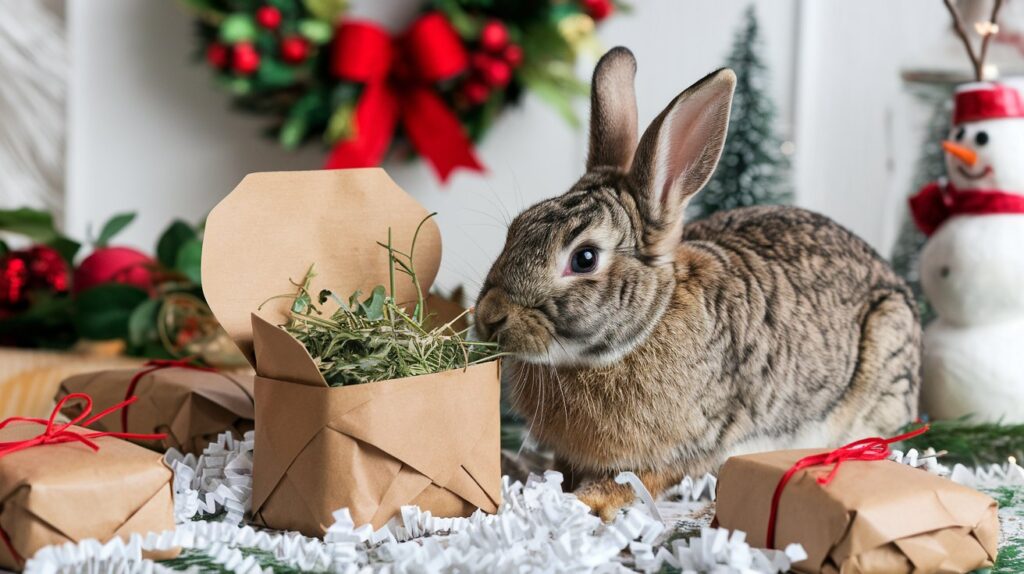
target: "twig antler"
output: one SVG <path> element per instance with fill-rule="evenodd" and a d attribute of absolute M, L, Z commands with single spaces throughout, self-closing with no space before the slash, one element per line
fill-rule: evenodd
<path fill-rule="evenodd" d="M 964 45 L 973 67 L 977 81 L 982 81 L 984 74 L 984 65 L 990 41 L 998 30 L 997 19 L 1004 0 L 994 0 L 993 7 L 989 20 L 987 29 L 978 31 L 982 37 L 982 41 L 979 53 L 975 53 L 961 15 L 952 0 L 944 0 L 944 4 L 952 16 L 955 31 Z"/>

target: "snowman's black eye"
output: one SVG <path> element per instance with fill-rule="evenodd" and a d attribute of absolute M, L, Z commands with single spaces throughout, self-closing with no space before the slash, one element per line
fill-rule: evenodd
<path fill-rule="evenodd" d="M 986 131 L 979 131 L 975 136 L 975 144 L 979 146 L 983 146 L 987 144 L 989 140 L 989 137 Z"/>
<path fill-rule="evenodd" d="M 961 127 L 956 131 L 954 138 L 958 142 L 963 140 L 965 133 L 965 128 Z"/>

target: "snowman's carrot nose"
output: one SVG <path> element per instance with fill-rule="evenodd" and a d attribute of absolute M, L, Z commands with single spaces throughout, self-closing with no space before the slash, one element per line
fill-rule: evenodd
<path fill-rule="evenodd" d="M 978 157 L 976 152 L 966 147 L 947 140 L 942 142 L 942 147 L 946 152 L 955 157 L 968 166 L 972 167 L 977 163 Z"/>

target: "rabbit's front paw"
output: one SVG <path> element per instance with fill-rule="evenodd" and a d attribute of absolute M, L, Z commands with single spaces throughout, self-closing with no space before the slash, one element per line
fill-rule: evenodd
<path fill-rule="evenodd" d="M 604 522 L 611 522 L 617 515 L 619 510 L 633 502 L 635 495 L 630 486 L 616 483 L 612 478 L 594 480 L 584 484 L 575 491 L 577 498 L 589 506 L 594 514 L 598 515 Z"/>

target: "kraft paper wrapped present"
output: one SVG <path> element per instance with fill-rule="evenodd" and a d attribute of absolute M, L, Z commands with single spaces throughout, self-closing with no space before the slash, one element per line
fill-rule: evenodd
<path fill-rule="evenodd" d="M 374 286 L 388 284 L 388 253 L 376 243 L 387 240 L 390 227 L 393 245 L 407 245 L 427 212 L 379 169 L 249 174 L 210 214 L 205 229 L 202 267 L 204 292 L 213 312 L 255 368 L 256 422 L 252 511 L 256 524 L 318 536 L 333 522 L 332 512 L 347 506 L 356 522 L 379 527 L 398 514 L 402 505 L 415 504 L 437 516 L 466 516 L 478 508 L 494 513 L 500 502 L 500 455 L 499 362 L 491 362 L 456 371 L 343 387 L 329 387 L 303 345 L 277 326 L 285 322 L 290 298 L 269 299 L 276 295 L 291 295 L 311 264 L 317 266 L 311 292 L 329 288 L 337 293 L 370 292 Z M 428 289 L 438 270 L 441 253 L 440 232 L 431 219 L 424 224 L 416 246 L 415 265 L 424 290 Z M 396 301 L 415 301 L 417 291 L 405 277 L 395 284 Z"/>
<path fill-rule="evenodd" d="M 239 438 L 254 427 L 254 375 L 197 368 L 181 361 L 152 361 L 141 369 L 116 369 L 77 375 L 63 381 L 56 399 L 72 393 L 86 393 L 92 397 L 96 409 L 101 410 L 136 395 L 140 399 L 119 414 L 96 421 L 91 427 L 96 430 L 141 433 L 165 433 L 167 438 L 157 441 L 135 441 L 143 446 L 163 452 L 172 447 L 182 452 L 198 454 L 221 433 L 230 432 Z M 72 419 L 80 412 L 81 404 L 71 402 L 62 413 Z"/>
<path fill-rule="evenodd" d="M 43 546 L 93 539 L 105 542 L 113 538 L 174 529 L 172 473 L 163 462 L 161 455 L 106 433 L 93 431 L 67 423 L 56 424 L 41 418 L 28 422 L 9 419 L 0 425 L 0 568 L 17 570 Z M 174 557 L 177 551 L 146 554 L 155 559 Z M 87 407 L 74 422 L 83 422 L 90 413 Z M 84 395 L 71 395 L 63 400 L 88 400 Z"/>
<path fill-rule="evenodd" d="M 793 473 L 778 498 L 773 548 L 784 548 L 791 543 L 801 543 L 809 558 L 794 565 L 794 571 L 854 574 L 873 573 L 929 573 L 966 572 L 994 565 L 999 531 L 996 501 L 986 495 L 923 470 L 887 460 L 845 460 L 826 484 L 822 484 L 834 469 L 833 465 L 812 466 Z M 773 494 L 785 474 L 802 458 L 828 451 L 816 450 L 789 450 L 732 457 L 722 467 L 718 482 L 716 520 L 721 527 L 743 530 L 753 545 L 767 544 Z"/>

